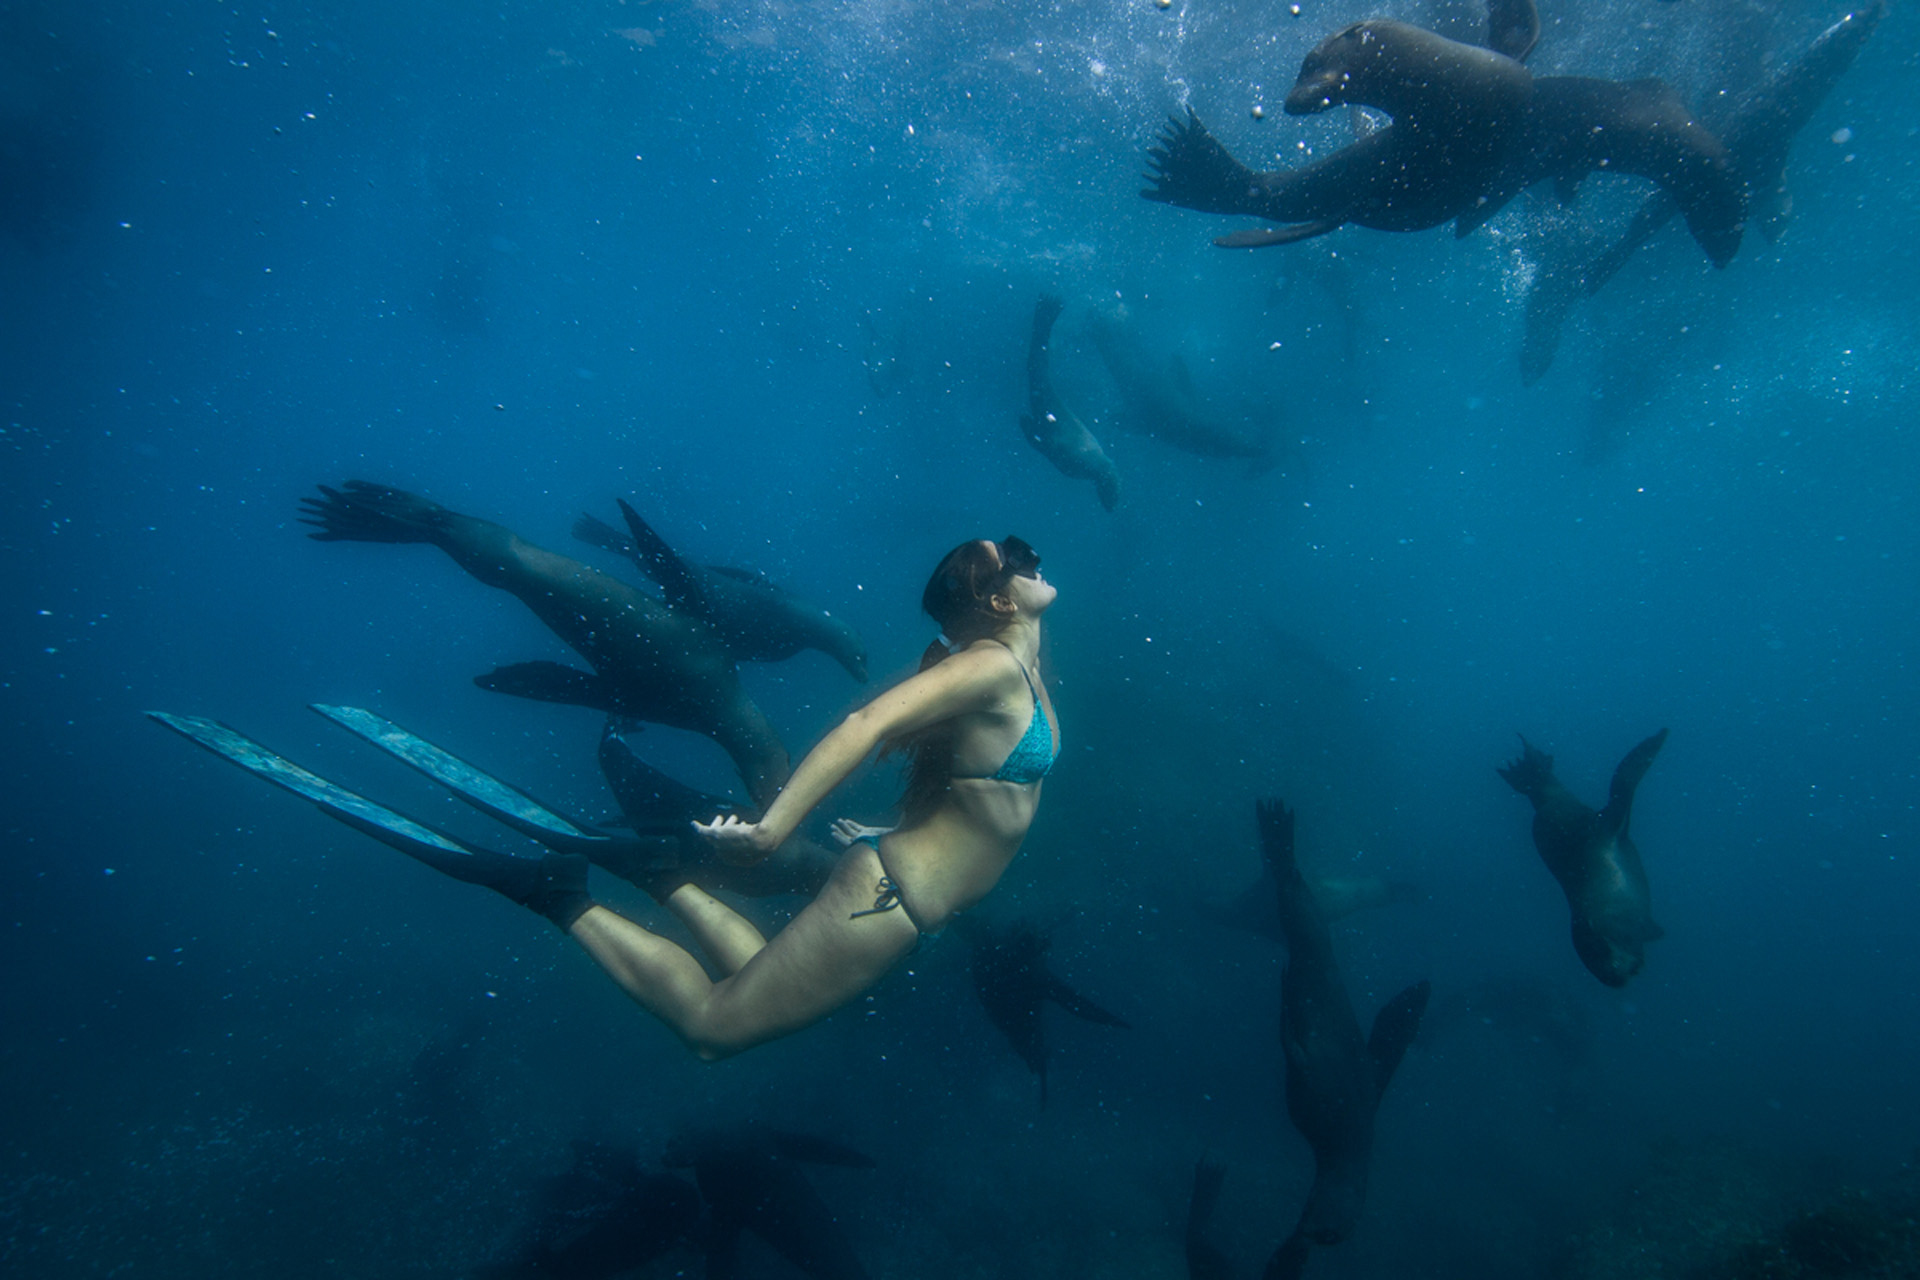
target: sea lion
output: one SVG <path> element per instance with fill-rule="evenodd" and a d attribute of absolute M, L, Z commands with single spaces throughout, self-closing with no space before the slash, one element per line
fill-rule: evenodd
<path fill-rule="evenodd" d="M 1807 50 L 1741 97 L 1716 127 L 1748 192 L 1749 217 L 1770 244 L 1781 238 L 1792 204 L 1783 169 L 1793 141 L 1849 68 L 1887 11 L 1883 0 L 1848 13 L 1824 31 Z M 1525 329 L 1520 358 L 1522 385 L 1532 385 L 1544 374 L 1554 358 L 1563 321 L 1580 299 L 1598 293 L 1652 235 L 1679 213 L 1679 205 L 1663 189 L 1647 196 L 1619 238 L 1596 255 L 1583 246 L 1542 266 L 1527 297 Z"/>
<path fill-rule="evenodd" d="M 791 771 L 788 754 L 766 716 L 747 694 L 717 632 L 705 621 L 583 564 L 527 543 L 501 525 L 455 512 L 422 496 L 352 479 L 340 491 L 320 485 L 321 496 L 302 499 L 302 522 L 316 527 L 313 539 L 436 545 L 476 579 L 514 594 L 595 669 L 590 673 L 548 662 L 519 664 L 475 679 L 480 687 L 541 700 L 592 706 L 708 735 L 729 754 L 755 803 L 770 804 Z"/>
<path fill-rule="evenodd" d="M 1307 55 L 1284 107 L 1289 115 L 1315 114 L 1341 104 L 1374 107 L 1392 114 L 1394 122 L 1321 159 L 1296 169 L 1256 173 L 1233 158 L 1207 131 L 1190 109 L 1185 120 L 1172 119 L 1149 150 L 1150 182 L 1142 197 L 1205 212 L 1245 214 L 1292 226 L 1234 234 L 1215 239 L 1223 247 L 1265 247 L 1319 236 L 1349 222 L 1383 231 L 1419 231 L 1450 220 L 1465 212 L 1498 175 L 1532 89 L 1532 75 L 1515 59 L 1402 23 L 1378 19 L 1353 24 L 1329 37 Z"/>
<path fill-rule="evenodd" d="M 1062 473 L 1073 478 L 1091 480 L 1103 509 L 1113 511 L 1120 500 L 1121 485 L 1119 472 L 1094 435 L 1060 400 L 1050 378 L 1049 336 L 1064 306 L 1060 298 L 1044 294 L 1035 305 L 1028 355 L 1028 408 L 1020 417 L 1020 427 L 1027 441 Z"/>
<path fill-rule="evenodd" d="M 791 658 L 804 649 L 818 650 L 837 660 L 857 681 L 867 681 L 867 656 L 863 642 L 851 625 L 751 570 L 686 562 L 623 500 L 616 500 L 629 532 L 624 534 L 588 513 L 577 517 L 572 531 L 575 538 L 626 557 L 661 588 L 669 605 L 690 611 L 714 626 L 734 661 L 777 662 Z"/>
<path fill-rule="evenodd" d="M 1214 241 L 1223 248 L 1253 248 L 1297 242 L 1351 222 L 1378 230 L 1414 232 L 1452 220 L 1460 237 L 1480 226 L 1529 185 L 1552 178 L 1568 193 L 1594 168 L 1652 178 L 1675 197 L 1696 239 L 1716 266 L 1724 266 L 1737 249 L 1745 217 L 1745 193 L 1720 141 L 1696 122 L 1676 95 L 1657 79 L 1623 83 L 1580 77 L 1534 78 L 1516 58 L 1401 23 L 1375 18 L 1338 31 L 1308 54 L 1285 104 L 1289 114 L 1312 114 L 1344 103 L 1391 112 L 1393 123 L 1320 160 L 1294 170 L 1255 174 L 1210 136 L 1194 114 L 1171 121 L 1150 149 L 1147 198 L 1203 211 L 1246 214 L 1293 225 L 1229 234 Z M 1512 48 L 1531 48 L 1510 15 L 1490 14 L 1490 37 Z"/>
<path fill-rule="evenodd" d="M 1382 1096 L 1415 1034 L 1431 992 L 1424 979 L 1393 996 L 1378 1012 L 1369 1038 L 1363 1039 L 1334 954 L 1329 931 L 1294 857 L 1294 814 L 1276 799 L 1260 802 L 1257 812 L 1263 852 L 1274 879 L 1289 956 L 1282 978 L 1281 1039 L 1286 1065 L 1286 1096 L 1289 1118 L 1314 1151 L 1316 1177 L 1294 1231 L 1270 1258 L 1265 1274 L 1269 1279 L 1298 1277 L 1311 1246 L 1336 1244 L 1350 1236 L 1365 1200 L 1376 1111 Z"/>
<path fill-rule="evenodd" d="M 873 1159 L 830 1139 L 769 1129 L 692 1130 L 671 1140 L 663 1160 L 669 1168 L 691 1168 L 710 1210 L 707 1275 L 715 1280 L 726 1280 L 736 1274 L 738 1238 L 743 1229 L 752 1231 L 802 1272 L 819 1280 L 864 1280 L 865 1271 L 837 1219 L 797 1166 L 802 1162 L 868 1169 L 875 1167 Z"/>
<path fill-rule="evenodd" d="M 1667 738 L 1666 728 L 1631 749 L 1615 769 L 1605 809 L 1596 812 L 1577 799 L 1553 775 L 1553 758 L 1522 739 L 1523 756 L 1497 771 L 1513 788 L 1532 802 L 1535 811 L 1532 832 L 1536 848 L 1565 893 L 1571 912 L 1573 945 L 1583 963 L 1604 985 L 1621 987 L 1645 965 L 1645 944 L 1665 935 L 1651 917 L 1649 886 L 1640 855 L 1628 832 L 1635 790 Z"/>
<path fill-rule="evenodd" d="M 1133 430 L 1196 456 L 1211 458 L 1246 458 L 1260 471 L 1273 466 L 1277 457 L 1272 431 L 1257 433 L 1230 425 L 1199 395 L 1183 358 L 1177 352 L 1169 357 L 1156 357 L 1119 317 L 1099 309 L 1089 314 L 1088 325 L 1095 346 L 1120 393 L 1123 407 L 1121 421 Z"/>
<path fill-rule="evenodd" d="M 1049 1051 L 1042 1014 L 1043 1003 L 1050 1000 L 1082 1020 L 1128 1030 L 1130 1024 L 1078 993 L 1048 968 L 1047 956 L 1051 946 L 1051 930 L 1022 919 L 1002 929 L 970 916 L 955 920 L 972 948 L 972 970 L 976 992 L 990 1019 L 1039 1081 L 1041 1106 L 1047 1103 Z"/>

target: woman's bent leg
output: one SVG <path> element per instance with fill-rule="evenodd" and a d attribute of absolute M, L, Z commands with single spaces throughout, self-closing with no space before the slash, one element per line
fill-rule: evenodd
<path fill-rule="evenodd" d="M 873 984 L 917 944 L 918 932 L 900 909 L 854 918 L 853 913 L 871 908 L 882 871 L 875 851 L 861 844 L 847 854 L 817 898 L 731 976 L 712 983 L 692 956 L 680 947 L 601 907 L 586 912 L 572 927 L 571 934 L 636 1001 L 668 1025 L 703 1059 L 718 1059 L 811 1025 Z"/>
<path fill-rule="evenodd" d="M 681 886 L 664 902 L 692 933 L 701 948 L 725 977 L 731 977 L 766 945 L 766 939 L 752 923 L 698 886 L 689 883 Z"/>

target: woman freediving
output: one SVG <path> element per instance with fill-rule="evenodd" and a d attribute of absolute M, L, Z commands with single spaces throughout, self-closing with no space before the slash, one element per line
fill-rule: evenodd
<path fill-rule="evenodd" d="M 767 856 L 872 752 L 883 744 L 911 752 L 900 827 L 885 831 L 843 822 L 835 830 L 849 845 L 819 895 L 770 940 L 736 912 L 691 883 L 660 894 L 723 976 L 716 982 L 687 950 L 602 906 L 550 913 L 626 991 L 705 1060 L 722 1058 L 803 1028 L 845 1004 L 993 888 L 1022 845 L 1059 746 L 1050 700 L 1037 674 L 1041 618 L 1057 593 L 1039 574 L 1039 556 L 1021 540 L 962 543 L 942 560 L 923 594 L 923 607 L 944 629 L 923 658 L 920 671 L 854 712 L 813 747 L 757 823 L 727 815 L 694 826 L 723 859 L 750 864 Z"/>
<path fill-rule="evenodd" d="M 656 829 L 624 837 L 573 822 L 372 713 L 337 706 L 316 709 L 552 851 L 540 857 L 509 856 L 439 832 L 326 780 L 205 717 L 150 712 L 148 716 L 255 775 L 314 803 L 325 813 L 455 879 L 483 886 L 542 915 L 575 939 L 622 988 L 706 1060 L 722 1058 L 805 1027 L 846 1003 L 993 888 L 1021 846 L 1059 747 L 1051 703 L 1037 673 L 1041 618 L 1056 596 L 1030 546 L 1012 536 L 961 544 L 941 561 L 923 595 L 923 607 L 944 629 L 914 675 L 847 717 L 810 752 L 756 822 L 724 813 L 678 837 Z M 838 821 L 834 834 L 845 846 L 812 901 L 771 939 L 697 884 L 701 863 L 660 847 L 704 842 L 723 863 L 763 864 L 793 836 L 801 820 L 868 756 L 881 745 L 910 753 L 900 826 L 891 830 Z M 640 885 L 681 919 L 721 977 L 715 981 L 689 951 L 594 901 L 588 890 L 589 859 Z M 788 868 L 784 880 L 795 887 L 818 882 L 812 870 Z"/>

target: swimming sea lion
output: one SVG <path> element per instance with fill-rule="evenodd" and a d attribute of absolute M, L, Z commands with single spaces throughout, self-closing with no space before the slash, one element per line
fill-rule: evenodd
<path fill-rule="evenodd" d="M 801 598 L 755 571 L 685 561 L 623 500 L 616 500 L 629 532 L 624 534 L 588 513 L 577 518 L 572 530 L 575 538 L 627 557 L 661 588 L 670 605 L 690 611 L 713 625 L 735 661 L 774 662 L 786 660 L 804 649 L 815 649 L 837 660 L 857 681 L 867 681 L 867 656 L 862 641 L 851 625 Z"/>
<path fill-rule="evenodd" d="M 1824 31 L 1806 51 L 1740 98 L 1718 131 L 1749 194 L 1749 218 L 1771 244 L 1781 237 L 1791 205 L 1783 168 L 1793 141 L 1851 65 L 1887 10 L 1882 0 L 1849 13 Z M 1580 298 L 1597 294 L 1652 235 L 1679 213 L 1679 207 L 1664 189 L 1647 196 L 1618 240 L 1595 256 L 1579 250 L 1542 266 L 1527 297 L 1525 333 L 1521 353 L 1522 384 L 1537 382 L 1552 362 L 1563 321 Z"/>
<path fill-rule="evenodd" d="M 743 688 L 728 652 L 709 623 L 581 563 L 534 546 L 498 524 L 457 513 L 416 494 L 359 481 L 348 481 L 340 491 L 321 485 L 321 497 L 302 499 L 302 522 L 318 527 L 314 540 L 432 544 L 480 581 L 514 594 L 595 669 L 590 673 L 551 663 L 521 664 L 475 680 L 478 685 L 540 700 L 589 705 L 707 735 L 728 752 L 755 803 L 769 805 L 790 773 L 789 756 L 771 724 Z"/>
<path fill-rule="evenodd" d="M 1299 1276 L 1311 1245 L 1334 1245 L 1350 1236 L 1365 1200 L 1376 1111 L 1381 1097 L 1418 1029 L 1431 989 L 1424 979 L 1393 996 L 1377 1014 L 1370 1037 L 1363 1039 L 1333 952 L 1330 933 L 1294 858 L 1294 815 L 1278 801 L 1261 801 L 1258 816 L 1263 852 L 1274 877 L 1289 957 L 1282 977 L 1281 1038 L 1286 1065 L 1286 1096 L 1289 1118 L 1314 1151 L 1316 1177 L 1294 1232 L 1271 1256 L 1265 1274 L 1270 1279 Z"/>
<path fill-rule="evenodd" d="M 1123 403 L 1122 421 L 1133 430 L 1197 456 L 1212 458 L 1247 458 L 1261 471 L 1273 465 L 1277 456 L 1272 432 L 1257 433 L 1228 424 L 1198 393 L 1183 358 L 1177 353 L 1165 358 L 1152 354 L 1118 317 L 1097 309 L 1088 316 L 1089 330 L 1103 362 L 1118 387 Z"/>
<path fill-rule="evenodd" d="M 1665 935 L 1651 917 L 1649 887 L 1641 858 L 1628 832 L 1635 790 L 1668 736 L 1664 729 L 1634 746 L 1615 769 L 1606 809 L 1596 812 L 1577 799 L 1553 775 L 1553 759 L 1522 739 L 1523 756 L 1497 772 L 1536 809 L 1532 829 L 1535 846 L 1566 896 L 1571 910 L 1573 946 L 1584 964 L 1604 985 L 1621 987 L 1645 966 L 1645 944 Z"/>
<path fill-rule="evenodd" d="M 1066 476 L 1093 481 L 1100 503 L 1108 511 L 1114 510 L 1120 498 L 1120 474 L 1090 430 L 1061 402 L 1051 383 L 1049 345 L 1051 331 L 1064 306 L 1060 298 L 1044 294 L 1035 305 L 1028 356 L 1028 409 L 1020 418 L 1020 427 L 1028 442 Z"/>
<path fill-rule="evenodd" d="M 1289 243 L 1329 232 L 1348 222 L 1387 232 L 1426 229 L 1459 216 L 1496 179 L 1532 88 L 1532 77 L 1518 61 L 1499 53 L 1454 41 L 1405 23 L 1377 19 L 1356 23 L 1329 37 L 1307 55 L 1284 107 L 1289 115 L 1313 114 L 1347 103 L 1391 112 L 1393 123 L 1328 156 L 1296 169 L 1256 173 L 1233 158 L 1206 130 L 1194 113 L 1172 120 L 1149 151 L 1148 199 L 1206 212 L 1245 214 L 1289 225 L 1276 230 L 1236 233 L 1214 241 L 1223 247 L 1258 247 Z"/>
<path fill-rule="evenodd" d="M 1454 219 L 1458 236 L 1470 234 L 1530 184 L 1553 178 L 1568 192 L 1594 168 L 1646 177 L 1660 183 L 1683 208 L 1696 239 L 1716 266 L 1725 266 L 1737 248 L 1745 217 L 1745 193 L 1720 141 L 1696 122 L 1674 93 L 1656 79 L 1623 83 L 1580 77 L 1533 78 L 1519 61 L 1502 53 L 1457 42 L 1409 25 L 1376 18 L 1338 31 L 1308 54 L 1285 104 L 1289 114 L 1310 114 L 1345 104 L 1379 108 L 1394 115 L 1393 123 L 1320 160 L 1294 170 L 1256 174 L 1227 153 L 1194 116 L 1170 122 L 1149 152 L 1151 186 L 1143 197 L 1203 211 L 1247 214 L 1293 226 L 1229 234 L 1214 241 L 1222 247 L 1262 247 L 1296 242 L 1352 222 L 1378 230 L 1414 231 Z M 1491 12 L 1490 36 L 1510 48 L 1528 49 L 1524 17 Z"/>
<path fill-rule="evenodd" d="M 1047 1103 L 1049 1051 L 1042 1014 L 1043 1004 L 1050 1000 L 1082 1020 L 1128 1030 L 1130 1024 L 1081 995 L 1050 970 L 1046 961 L 1051 945 L 1051 930 L 1023 920 L 1001 929 L 973 916 L 955 920 L 972 947 L 972 969 L 976 992 L 990 1019 L 1039 1081 L 1041 1106 Z"/>

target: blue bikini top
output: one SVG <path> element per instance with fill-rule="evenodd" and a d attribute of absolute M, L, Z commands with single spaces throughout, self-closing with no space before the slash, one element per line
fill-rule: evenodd
<path fill-rule="evenodd" d="M 1028 684 L 1033 701 L 1033 711 L 1027 728 L 997 771 L 983 775 L 951 775 L 957 779 L 982 779 L 1002 781 L 1025 785 L 1036 783 L 1048 776 L 1057 756 L 1052 729 L 1033 679 L 1016 656 L 1015 660 Z"/>

